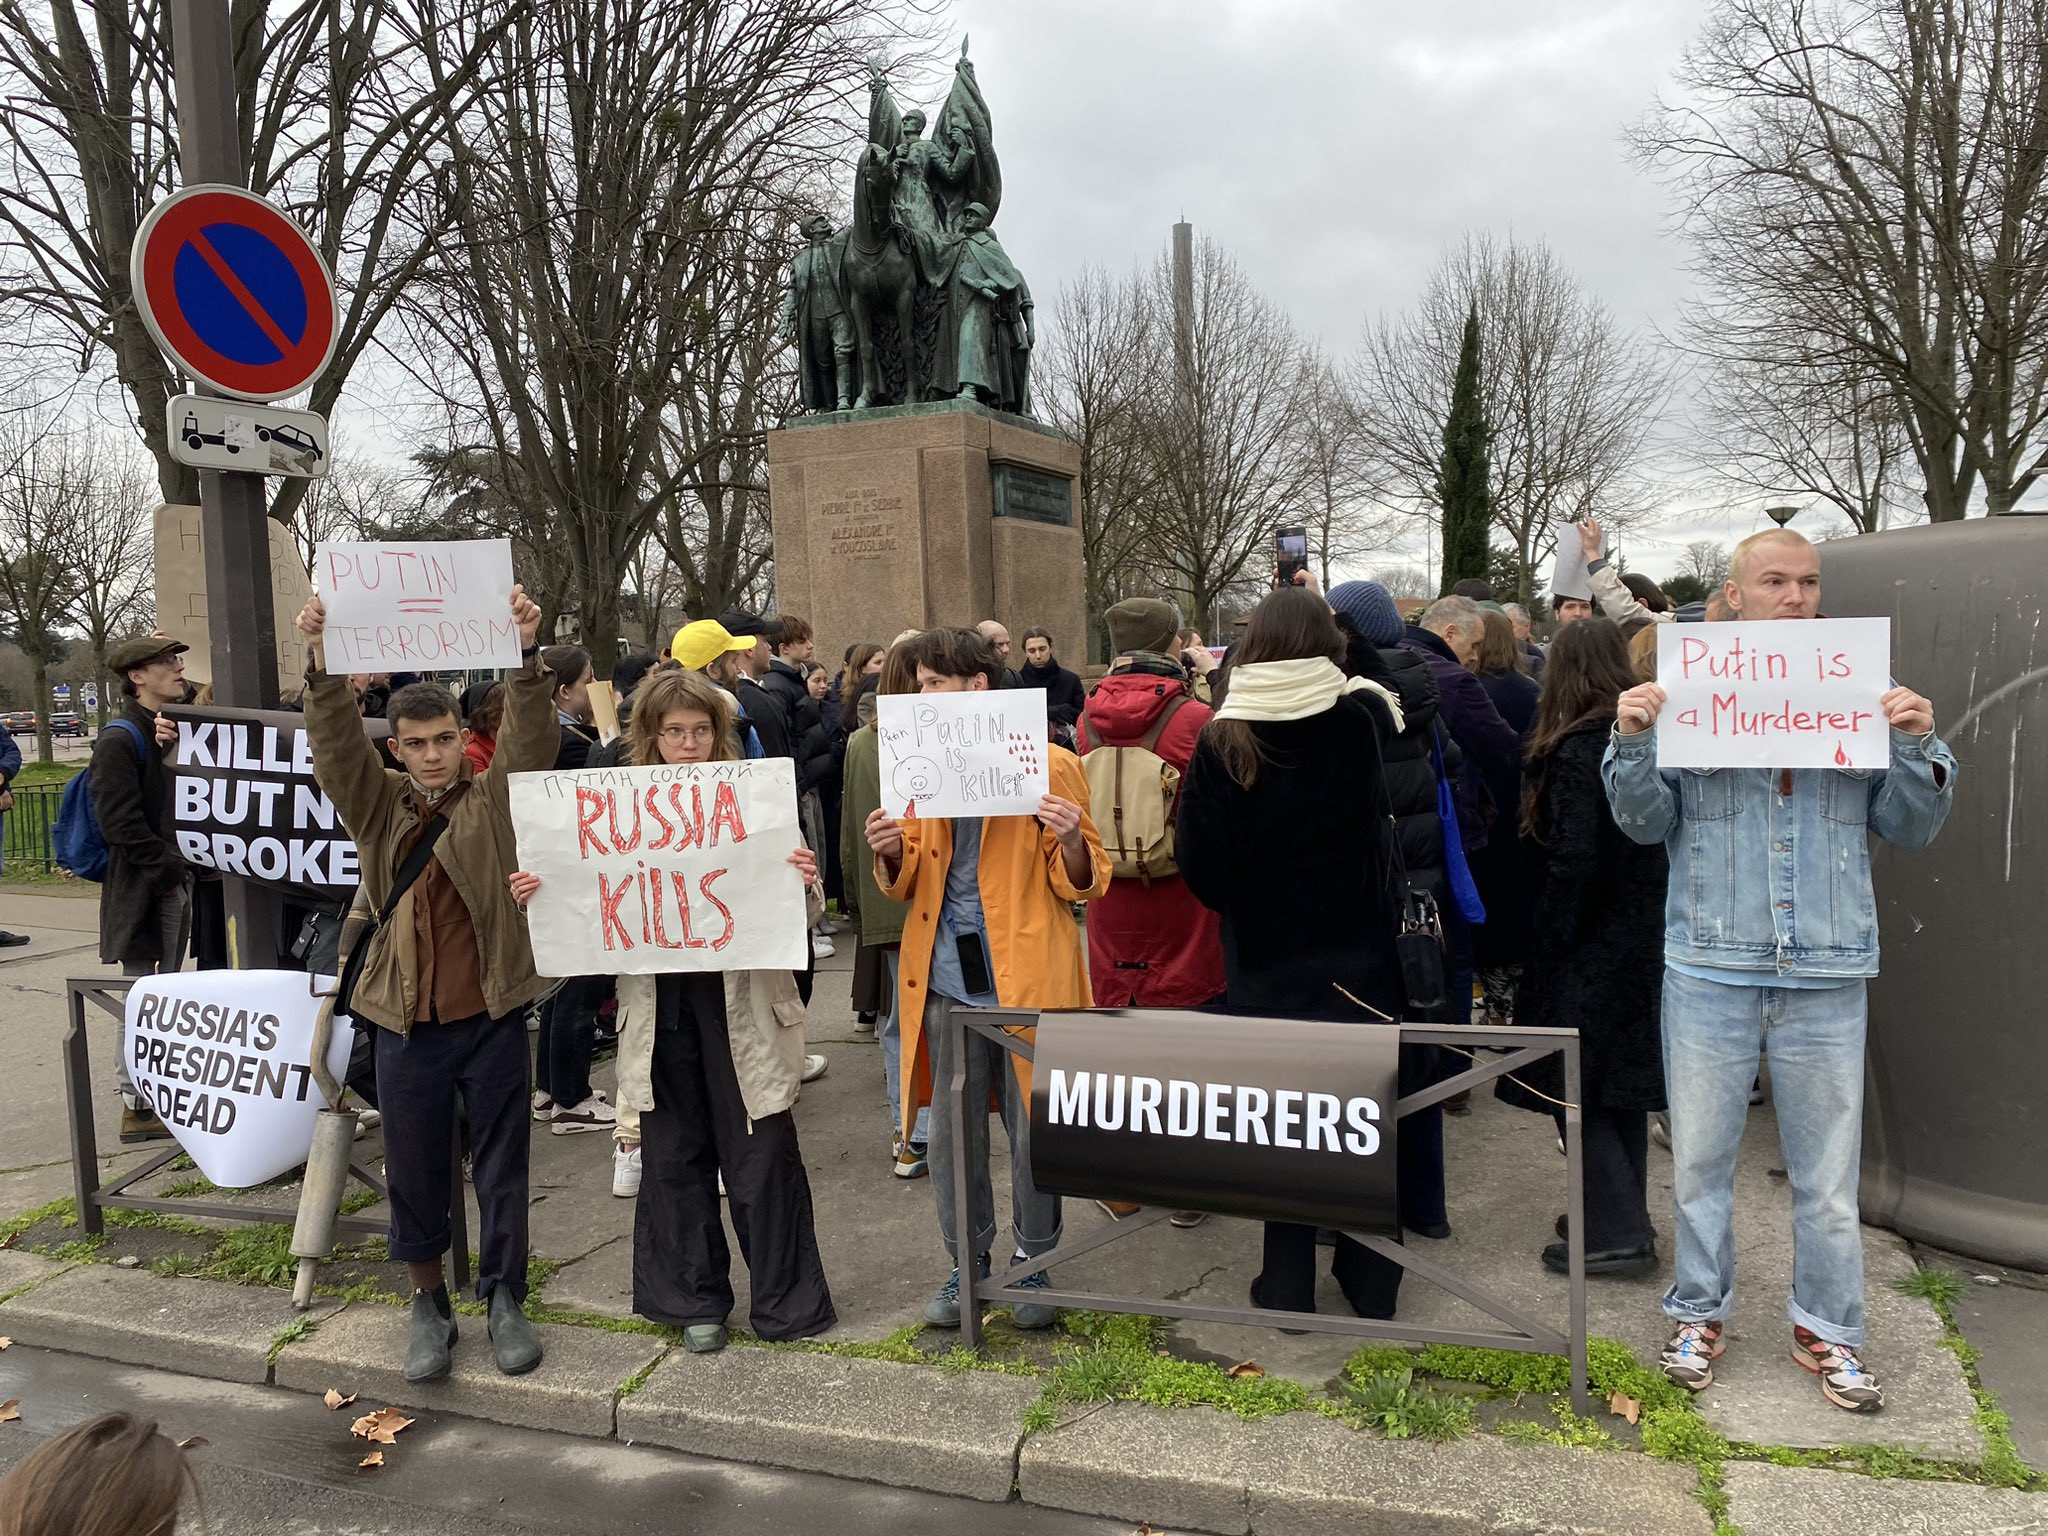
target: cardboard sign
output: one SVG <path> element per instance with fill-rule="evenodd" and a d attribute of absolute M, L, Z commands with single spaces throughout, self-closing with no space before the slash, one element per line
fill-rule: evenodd
<path fill-rule="evenodd" d="M 322 543 L 316 547 L 315 576 L 327 610 L 325 641 L 329 670 L 336 672 L 413 671 L 520 667 L 521 641 L 509 608 L 514 579 L 509 538 L 428 543 Z"/>
<path fill-rule="evenodd" d="M 1889 619 L 1846 619 L 1663 625 L 1658 627 L 1658 682 L 1668 695 L 1656 725 L 1659 767 L 1847 768 L 1881 770 L 1890 766 L 1890 729 L 1878 701 L 1891 687 Z"/>
<path fill-rule="evenodd" d="M 167 504 L 158 506 L 153 515 L 153 545 L 157 626 L 167 635 L 188 644 L 183 675 L 197 686 L 211 682 L 211 657 L 201 508 Z M 268 531 L 274 631 L 280 692 L 301 688 L 307 647 L 295 628 L 297 616 L 312 594 L 311 580 L 288 527 L 270 520 Z"/>
<path fill-rule="evenodd" d="M 879 697 L 876 717 L 882 806 L 895 816 L 940 818 L 1034 814 L 1050 788 L 1046 694 L 1042 688 Z"/>
<path fill-rule="evenodd" d="M 234 875 L 316 902 L 350 901 L 360 878 L 356 849 L 335 808 L 314 778 L 310 739 L 297 712 L 175 706 L 165 711 L 179 726 L 167 758 L 172 774 L 173 833 L 182 858 L 191 865 Z M 373 740 L 389 736 L 387 721 L 364 721 Z"/>
<path fill-rule="evenodd" d="M 772 969 L 801 970 L 810 955 L 803 881 L 787 859 L 801 844 L 793 762 L 789 758 L 514 775 L 509 786 L 520 868 L 541 877 L 541 888 L 528 907 L 528 926 L 538 970 L 546 976 Z"/>
<path fill-rule="evenodd" d="M 1396 1231 L 1396 1115 L 1399 1030 L 1385 1025 L 1226 1016 L 1172 1010 L 1120 1009 L 1040 1013 L 1034 1045 L 1030 1156 L 1034 1184 L 1051 1192 L 1349 1229 Z"/>
<path fill-rule="evenodd" d="M 323 1102 L 309 1065 L 313 1031 L 322 998 L 335 979 L 282 970 L 211 970 L 140 978 L 127 993 L 125 1046 L 131 1079 L 208 1181 L 225 1188 L 246 1188 L 280 1176 L 305 1163 Z M 346 1074 L 354 1030 L 346 1016 L 338 1016 L 327 1055 L 327 1066 L 338 1080 Z"/>

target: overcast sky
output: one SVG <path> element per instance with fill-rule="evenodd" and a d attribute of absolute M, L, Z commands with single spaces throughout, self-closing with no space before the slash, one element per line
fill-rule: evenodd
<path fill-rule="evenodd" d="M 1706 0 L 1087 0 L 955 0 L 951 22 L 969 35 L 1005 176 L 998 232 L 1042 299 L 1088 261 L 1120 269 L 1157 254 L 1179 216 L 1230 251 L 1329 353 L 1348 353 L 1364 316 L 1403 308 L 1415 298 L 1440 250 L 1470 228 L 1545 240 L 1625 322 L 1646 326 L 1670 321 L 1687 288 L 1682 245 L 1666 232 L 1666 193 L 1627 161 L 1621 132 L 1650 106 L 1706 13 Z M 1762 522 L 1757 505 L 1701 523 L 1695 510 L 1632 537 L 1631 565 L 1664 575 L 1689 540 L 1744 534 Z M 935 76 L 919 105 L 938 106 L 944 83 Z"/>

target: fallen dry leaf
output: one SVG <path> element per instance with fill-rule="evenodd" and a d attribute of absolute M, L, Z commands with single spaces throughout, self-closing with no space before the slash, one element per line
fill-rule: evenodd
<path fill-rule="evenodd" d="M 211 1443 L 203 1436 L 193 1435 L 177 1443 L 177 1448 L 182 1451 L 189 1451 L 207 1446 Z"/>
<path fill-rule="evenodd" d="M 359 1463 L 359 1468 L 380 1468 L 385 1464 L 383 1452 L 379 1451 L 373 1451 L 364 1457 Z"/>
<path fill-rule="evenodd" d="M 4 1237 L 0 1237 L 0 1250 L 12 1248 L 15 1244 L 20 1234 L 18 1230 L 7 1232 Z"/>
<path fill-rule="evenodd" d="M 1159 1536 L 1154 1528 L 1147 1524 L 1142 1523 L 1131 1534 L 1131 1536 Z"/>
<path fill-rule="evenodd" d="M 337 1389 L 329 1388 L 324 1396 L 324 1401 L 327 1408 L 331 1410 L 338 1410 L 357 1402 L 357 1394 L 350 1394 L 344 1397 Z"/>
<path fill-rule="evenodd" d="M 1642 1406 L 1640 1401 L 1617 1390 L 1611 1393 L 1609 1401 L 1610 1412 L 1614 1415 L 1624 1417 L 1630 1425 L 1637 1425 Z"/>
<path fill-rule="evenodd" d="M 1255 1361 L 1246 1360 L 1238 1363 L 1229 1368 L 1228 1374 L 1233 1378 L 1262 1377 L 1266 1374 L 1262 1366 Z"/>
<path fill-rule="evenodd" d="M 19 1399 L 12 1399 L 0 1404 L 0 1423 L 17 1421 L 22 1417 L 18 1410 Z"/>
<path fill-rule="evenodd" d="M 393 1444 L 397 1434 L 415 1422 L 396 1411 L 388 1408 L 358 1418 L 352 1425 L 351 1434 L 381 1444 Z"/>
<path fill-rule="evenodd" d="M 0 1351 L 3 1351 L 11 1346 L 13 1342 L 11 1337 L 4 1336 L 0 1336 Z"/>

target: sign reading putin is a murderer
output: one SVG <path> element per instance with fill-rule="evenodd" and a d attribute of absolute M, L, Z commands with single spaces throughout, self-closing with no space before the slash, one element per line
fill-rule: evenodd
<path fill-rule="evenodd" d="M 1033 1181 L 1042 1189 L 1073 1196 L 1128 1201 L 1351 1230 L 1397 1231 L 1395 1167 L 1398 1029 L 1374 1024 L 1230 1016 L 1171 1010 L 1041 1011 L 1033 1051 L 1030 1146 Z"/>
<path fill-rule="evenodd" d="M 1828 768 L 1884 771 L 1890 764 L 1890 728 L 1878 700 L 1890 687 L 1890 621 L 1881 617 L 1662 625 L 1658 631 L 1658 682 L 1668 696 L 1656 723 L 1658 766 L 1668 768 Z"/>
<path fill-rule="evenodd" d="M 809 954 L 804 883 L 788 858 L 801 845 L 793 764 L 788 758 L 517 774 L 508 783 L 520 868 L 540 877 L 541 888 L 528 905 L 528 926 L 537 967 L 546 976 L 804 968 Z"/>
<path fill-rule="evenodd" d="M 323 543 L 317 546 L 313 574 L 326 610 L 324 642 L 328 670 L 335 673 L 513 668 L 521 665 L 521 640 L 509 607 L 515 577 L 508 538 L 416 543 Z"/>
<path fill-rule="evenodd" d="M 281 970 L 210 970 L 136 979 L 126 998 L 124 1045 L 131 1079 L 205 1177 L 221 1187 L 244 1188 L 278 1177 L 301 1165 L 309 1154 L 318 1111 L 325 1105 L 309 1066 L 313 1032 L 323 993 L 332 989 L 334 979 Z M 326 1064 L 337 1080 L 346 1074 L 354 1028 L 345 1016 L 336 1019 Z"/>

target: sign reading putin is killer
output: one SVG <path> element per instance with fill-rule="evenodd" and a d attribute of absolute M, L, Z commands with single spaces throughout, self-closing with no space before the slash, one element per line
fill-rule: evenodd
<path fill-rule="evenodd" d="M 882 806 L 897 818 L 942 818 L 1034 814 L 1050 789 L 1046 693 L 1042 688 L 883 696 L 878 698 L 876 722 Z"/>
<path fill-rule="evenodd" d="M 1659 768 L 1828 768 L 1884 771 L 1890 765 L 1890 729 L 1878 700 L 1890 687 L 1890 621 L 1881 617 L 1662 625 L 1658 629 L 1658 682 L 1668 696 L 1656 723 Z"/>
<path fill-rule="evenodd" d="M 1219 1015 L 1172 1010 L 1041 1011 L 1034 1046 L 1030 1149 L 1033 1183 L 1050 1192 L 1353 1230 L 1397 1231 L 1395 1163 L 1399 1030 L 1383 1025 Z"/>
<path fill-rule="evenodd" d="M 286 1174 L 306 1161 L 323 1100 L 309 1065 L 314 1026 L 323 999 L 313 990 L 331 991 L 334 979 L 281 970 L 208 970 L 136 979 L 127 995 L 124 1040 L 130 1077 L 204 1177 L 223 1188 L 246 1188 Z M 326 1064 L 338 1080 L 346 1074 L 353 1038 L 353 1026 L 345 1016 L 336 1019 Z"/>
<path fill-rule="evenodd" d="M 514 774 L 508 785 L 520 868 L 541 878 L 527 911 L 537 969 L 546 976 L 804 968 L 810 951 L 803 880 L 787 859 L 801 845 L 793 764 L 788 758 Z"/>

